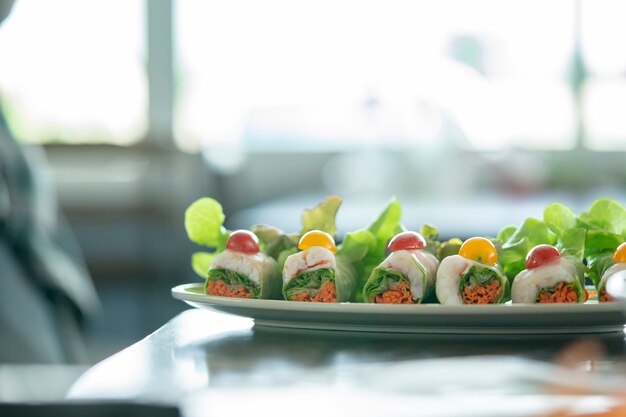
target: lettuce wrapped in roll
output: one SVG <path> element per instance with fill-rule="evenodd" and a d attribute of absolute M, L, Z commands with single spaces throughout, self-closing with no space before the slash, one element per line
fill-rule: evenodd
<path fill-rule="evenodd" d="M 563 257 L 555 246 L 544 244 L 533 247 L 526 259 L 526 269 L 517 274 L 512 285 L 512 303 L 524 303 L 528 304 L 543 303 L 581 303 L 587 300 L 587 292 L 584 287 L 583 265 L 571 258 Z"/>
<path fill-rule="evenodd" d="M 205 285 L 206 294 L 240 298 L 269 299 L 280 298 L 282 281 L 275 260 L 259 251 L 258 241 L 255 235 L 248 231 L 240 230 L 232 233 L 228 240 L 226 249 L 214 258 L 209 269 Z"/>
<path fill-rule="evenodd" d="M 497 263 L 498 255 L 496 248 L 490 240 L 480 237 L 476 237 L 467 240 L 462 244 L 458 255 L 449 256 L 443 259 L 437 272 L 436 285 L 436 294 L 440 303 L 449 305 L 470 304 L 502 304 L 510 298 L 509 282 L 504 272 Z"/>
<path fill-rule="evenodd" d="M 622 243 L 615 251 L 607 265 L 608 266 L 602 275 L 597 289 L 598 291 L 598 300 L 601 302 L 616 301 L 606 290 L 606 286 L 609 279 L 616 274 L 621 272 L 626 271 L 626 243 Z"/>
<path fill-rule="evenodd" d="M 414 304 L 421 303 L 434 294 L 436 273 L 439 263 L 436 257 L 426 250 L 426 241 L 422 235 L 411 231 L 396 234 L 389 242 L 388 249 L 391 253 L 385 260 L 372 271 L 363 289 L 364 301 L 372 303 L 397 304 Z"/>
<path fill-rule="evenodd" d="M 329 234 L 318 230 L 313 230 L 304 234 L 300 240 L 298 247 L 301 251 L 290 255 L 285 261 L 283 269 L 283 285 L 282 290 L 285 300 L 292 301 L 317 302 L 325 302 L 332 303 L 353 301 L 356 287 L 356 274 L 351 264 L 347 258 L 335 255 L 336 250 L 334 240 Z"/>

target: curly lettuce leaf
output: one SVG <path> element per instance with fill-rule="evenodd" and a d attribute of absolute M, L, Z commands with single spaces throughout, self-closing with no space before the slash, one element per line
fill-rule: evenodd
<path fill-rule="evenodd" d="M 557 237 L 548 227 L 545 222 L 534 218 L 528 218 L 511 234 L 512 229 L 508 225 L 505 231 L 500 231 L 499 235 L 509 235 L 509 238 L 502 244 L 502 251 L 499 262 L 510 281 L 520 272 L 525 269 L 525 259 L 529 251 L 535 246 L 541 244 L 548 244 L 552 245 L 556 244 Z"/>
<path fill-rule="evenodd" d="M 429 224 L 423 224 L 420 229 L 419 232 L 424 238 L 426 241 L 426 249 L 434 255 L 436 255 L 439 247 L 442 243 L 438 240 L 439 234 L 438 228 Z"/>
<path fill-rule="evenodd" d="M 568 256 L 575 259 L 578 262 L 583 262 L 585 247 L 587 236 L 587 232 L 584 228 L 574 227 L 575 228 L 565 229 L 558 237 L 556 246 L 563 256 Z"/>
<path fill-rule="evenodd" d="M 364 269 L 363 274 L 368 277 L 375 266 L 384 260 L 386 253 L 386 249 L 388 242 L 398 231 L 402 227 L 400 223 L 402 212 L 401 203 L 395 198 L 393 198 L 375 220 L 369 225 L 367 229 L 375 238 L 375 243 L 364 259 Z"/>
<path fill-rule="evenodd" d="M 277 258 L 276 259 L 277 263 L 277 267 L 279 271 L 282 271 L 287 258 L 291 255 L 297 253 L 299 248 L 295 247 L 291 247 L 293 248 L 286 249 L 280 252 Z"/>
<path fill-rule="evenodd" d="M 600 282 L 602 276 L 607 269 L 614 264 L 613 255 L 616 249 L 624 240 L 622 236 L 601 230 L 593 229 L 587 231 L 587 236 L 585 245 L 585 259 L 587 266 L 588 276 L 597 288 Z"/>
<path fill-rule="evenodd" d="M 593 257 L 610 252 L 612 255 L 615 250 L 624 240 L 622 236 L 605 231 L 593 229 L 587 231 L 586 245 L 585 250 L 585 258 Z"/>
<path fill-rule="evenodd" d="M 566 206 L 560 203 L 554 203 L 549 205 L 545 208 L 543 213 L 544 221 L 557 237 L 556 247 L 563 255 L 573 257 L 579 262 L 583 261 L 587 231 L 582 227 L 578 227 L 579 222 L 573 211 Z"/>
<path fill-rule="evenodd" d="M 517 226 L 510 225 L 502 228 L 499 232 L 496 238 L 502 242 L 507 242 L 513 235 L 517 230 Z"/>
<path fill-rule="evenodd" d="M 603 198 L 593 202 L 588 210 L 577 216 L 565 206 L 559 203 L 549 205 L 544 212 L 544 218 L 551 228 L 558 236 L 557 246 L 563 254 L 575 257 L 579 261 L 584 259 L 589 277 L 597 286 L 604 271 L 610 264 L 611 255 L 615 250 L 626 238 L 626 209 L 618 202 L 607 198 Z"/>
<path fill-rule="evenodd" d="M 379 215 L 367 228 L 376 238 L 379 244 L 384 241 L 384 245 L 386 245 L 388 240 L 396 234 L 399 227 L 401 227 L 400 222 L 402 211 L 400 202 L 394 197 Z"/>
<path fill-rule="evenodd" d="M 436 254 L 437 259 L 441 262 L 446 257 L 458 254 L 459 250 L 463 243 L 462 239 L 456 238 L 452 238 L 447 241 L 443 242 L 439 245 L 437 249 Z"/>
<path fill-rule="evenodd" d="M 264 225 L 255 225 L 250 230 L 256 235 L 259 240 L 260 250 L 265 254 L 277 260 L 281 253 L 286 250 L 297 247 L 299 236 L 295 235 L 288 235 L 276 227 Z"/>
<path fill-rule="evenodd" d="M 337 249 L 337 254 L 345 258 L 351 263 L 355 270 L 357 279 L 357 288 L 363 288 L 364 280 L 369 277 L 373 269 L 384 260 L 386 254 L 385 251 L 389 240 L 398 233 L 404 231 L 404 227 L 400 224 L 400 220 L 402 212 L 401 206 L 398 200 L 393 198 L 376 218 L 365 229 L 361 229 L 346 234 L 342 242 Z M 358 301 L 362 301 L 362 291 L 357 291 L 356 296 Z"/>
<path fill-rule="evenodd" d="M 185 213 L 185 229 L 190 240 L 197 244 L 215 249 L 219 251 L 225 248 L 230 232 L 223 227 L 225 217 L 222 207 L 219 202 L 211 198 L 205 197 L 197 200 L 188 207 Z"/>
<path fill-rule="evenodd" d="M 344 238 L 342 243 L 337 247 L 337 254 L 343 255 L 352 262 L 359 262 L 363 260 L 371 250 L 374 250 L 376 246 L 376 238 L 374 234 L 368 230 L 364 229 L 361 229 L 356 231 L 347 233 Z"/>
<path fill-rule="evenodd" d="M 587 260 L 587 270 L 589 277 L 598 291 L 602 290 L 599 286 L 602 277 L 608 268 L 609 268 L 616 263 L 613 260 L 613 252 L 605 252 L 589 258 Z"/>
<path fill-rule="evenodd" d="M 544 209 L 543 216 L 544 221 L 553 232 L 558 236 L 562 236 L 566 231 L 577 227 L 577 220 L 573 211 L 566 206 L 560 203 L 554 203 L 549 205 Z"/>
<path fill-rule="evenodd" d="M 335 195 L 331 195 L 312 209 L 305 209 L 302 214 L 302 224 L 303 226 L 300 235 L 312 230 L 320 230 L 330 234 L 330 235 L 334 237 L 336 232 L 336 227 L 335 220 L 337 212 L 343 201 L 342 197 Z"/>
<path fill-rule="evenodd" d="M 599 229 L 606 232 L 622 236 L 622 238 L 626 238 L 626 208 L 616 201 L 608 198 L 603 198 L 594 202 L 590 207 L 588 211 L 580 214 L 578 220 L 589 229 Z"/>
<path fill-rule="evenodd" d="M 192 255 L 191 261 L 193 269 L 196 274 L 204 279 L 206 279 L 209 268 L 211 264 L 217 253 L 197 252 Z"/>

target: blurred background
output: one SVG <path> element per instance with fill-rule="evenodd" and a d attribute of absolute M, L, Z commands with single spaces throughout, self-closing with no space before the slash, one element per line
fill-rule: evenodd
<path fill-rule="evenodd" d="M 197 249 L 187 240 L 183 226 L 184 209 L 200 196 L 211 196 L 223 203 L 229 228 L 247 228 L 262 221 L 291 231 L 299 228 L 299 213 L 334 192 L 346 199 L 338 215 L 339 234 L 366 225 L 394 194 L 403 204 L 405 225 L 418 228 L 424 221 L 438 226 L 443 236 L 495 235 L 500 227 L 521 222 L 526 216 L 540 216 L 545 205 L 559 200 L 579 213 L 598 197 L 607 196 L 626 203 L 626 53 L 624 49 L 626 4 L 618 0 L 497 1 L 335 0 L 171 0 L 19 0 L 0 30 L 0 104 L 12 133 L 27 149 L 44 147 L 49 164 L 44 171 L 56 189 L 59 202 L 80 243 L 103 305 L 103 315 L 87 327 L 90 361 L 97 361 L 150 333 L 187 306 L 169 298 L 171 286 L 197 280 L 190 266 L 190 254 Z"/>

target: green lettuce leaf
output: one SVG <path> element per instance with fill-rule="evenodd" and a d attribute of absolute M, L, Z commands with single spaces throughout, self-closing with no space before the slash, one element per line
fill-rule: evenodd
<path fill-rule="evenodd" d="M 510 235 L 508 239 L 502 244 L 502 251 L 499 262 L 510 281 L 520 272 L 525 269 L 525 259 L 529 251 L 535 246 L 541 244 L 548 244 L 552 245 L 556 244 L 557 237 L 548 227 L 545 222 L 534 218 L 528 218 L 511 234 L 510 226 L 507 226 L 505 231 L 500 231 L 499 235 Z"/>
<path fill-rule="evenodd" d="M 578 263 L 583 262 L 587 230 L 582 227 L 578 227 L 579 222 L 573 211 L 566 206 L 560 203 L 554 203 L 549 205 L 545 208 L 543 213 L 544 221 L 557 237 L 556 247 L 563 255 L 573 257 Z"/>
<path fill-rule="evenodd" d="M 298 252 L 298 248 L 296 247 L 291 247 L 293 248 L 286 249 L 280 252 L 276 260 L 277 260 L 277 267 L 280 272 L 281 270 L 281 275 L 286 260 L 289 256 Z"/>
<path fill-rule="evenodd" d="M 446 257 L 458 254 L 463 242 L 460 238 L 452 238 L 447 241 L 443 242 L 439 245 L 437 249 L 436 254 L 437 259 L 441 262 Z"/>
<path fill-rule="evenodd" d="M 402 212 L 401 205 L 397 199 L 393 198 L 382 211 L 365 229 L 361 229 L 346 234 L 342 242 L 337 249 L 337 254 L 343 257 L 352 264 L 355 272 L 357 281 L 356 286 L 360 289 L 356 293 L 356 297 L 357 301 L 362 301 L 363 294 L 361 290 L 372 271 L 379 263 L 383 261 L 386 255 L 385 251 L 389 240 L 398 233 L 404 231 L 404 227 L 400 224 L 400 220 Z"/>
<path fill-rule="evenodd" d="M 260 250 L 265 254 L 277 260 L 281 252 L 296 247 L 300 236 L 286 234 L 281 230 L 273 226 L 261 225 L 255 225 L 250 230 L 256 235 L 259 240 Z"/>
<path fill-rule="evenodd" d="M 608 268 L 609 268 L 616 263 L 613 260 L 613 252 L 606 252 L 591 257 L 587 259 L 587 264 L 588 274 L 596 289 L 600 292 L 603 289 L 599 287 L 601 279 L 604 274 Z"/>
<path fill-rule="evenodd" d="M 335 222 L 336 214 L 344 199 L 336 195 L 331 195 L 312 209 L 305 209 L 302 214 L 302 223 L 303 227 L 300 234 L 302 235 L 307 232 L 313 230 L 319 230 L 328 233 L 334 237 L 336 232 L 336 226 Z"/>
<path fill-rule="evenodd" d="M 386 250 L 389 240 L 402 228 L 400 223 L 402 212 L 401 203 L 395 198 L 393 198 L 374 221 L 366 228 L 375 238 L 375 244 L 371 247 L 367 254 L 363 259 L 360 265 L 357 266 L 357 272 L 361 280 L 367 279 L 376 266 L 386 258 Z M 364 282 L 361 282 L 359 286 L 361 289 Z"/>
<path fill-rule="evenodd" d="M 376 246 L 376 238 L 374 234 L 368 230 L 364 229 L 361 229 L 356 231 L 347 233 L 342 242 L 337 248 L 337 254 L 343 255 L 352 262 L 358 262 L 363 260 L 371 250 L 374 250 Z"/>
<path fill-rule="evenodd" d="M 622 236 L 609 232 L 596 229 L 587 230 L 587 236 L 585 245 L 585 259 L 587 266 L 587 271 L 589 277 L 599 291 L 598 286 L 602 276 L 606 270 L 615 263 L 612 258 L 616 249 L 624 240 Z"/>
<path fill-rule="evenodd" d="M 191 263 L 192 263 L 192 267 L 195 273 L 204 279 L 206 279 L 209 268 L 214 258 L 216 257 L 217 253 L 197 252 L 192 254 L 192 258 Z"/>
<path fill-rule="evenodd" d="M 219 202 L 211 198 L 206 197 L 193 202 L 187 209 L 185 213 L 185 228 L 189 239 L 195 243 L 221 251 L 225 248 L 227 240 L 230 234 L 223 226 L 225 218 L 222 207 Z"/>
<path fill-rule="evenodd" d="M 594 229 L 587 231 L 586 245 L 585 250 L 585 258 L 594 257 L 606 253 L 611 253 L 612 255 L 617 248 L 625 239 L 621 236 L 610 232 Z"/>
<path fill-rule="evenodd" d="M 498 239 L 502 242 L 507 242 L 513 235 L 516 231 L 518 227 L 511 225 L 502 228 L 499 232 L 497 236 L 497 240 Z"/>
<path fill-rule="evenodd" d="M 423 224 L 418 232 L 425 238 L 427 244 L 426 249 L 433 254 L 436 255 L 441 242 L 438 240 L 439 234 L 438 228 L 435 227 L 429 224 Z"/>
<path fill-rule="evenodd" d="M 388 240 L 396 234 L 398 229 L 400 227 L 400 221 L 402 213 L 402 209 L 399 201 L 394 197 L 379 215 L 367 228 L 377 239 L 379 248 L 381 246 L 381 242 L 386 246 Z"/>
<path fill-rule="evenodd" d="M 543 213 L 544 221 L 548 226 L 557 236 L 561 236 L 568 230 L 575 228 L 577 225 L 577 220 L 575 214 L 566 206 L 560 203 L 554 203 L 549 205 L 545 208 Z"/>
<path fill-rule="evenodd" d="M 579 215 L 579 221 L 589 229 L 594 228 L 600 229 L 607 232 L 622 236 L 622 238 L 626 238 L 626 209 L 618 202 L 614 200 L 606 198 L 602 198 L 593 203 L 587 212 L 584 212 Z"/>
<path fill-rule="evenodd" d="M 578 227 L 574 227 L 569 229 L 565 229 L 559 234 L 556 246 L 563 256 L 568 256 L 574 258 L 579 263 L 583 261 L 587 235 L 587 231 L 583 228 Z"/>

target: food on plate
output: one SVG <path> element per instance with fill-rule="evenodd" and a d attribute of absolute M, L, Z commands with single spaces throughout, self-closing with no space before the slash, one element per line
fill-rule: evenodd
<path fill-rule="evenodd" d="M 299 252 L 292 254 L 286 258 L 282 271 L 283 279 L 283 285 L 282 290 L 285 300 L 292 301 L 318 302 L 334 303 L 352 301 L 355 294 L 356 284 L 356 277 L 355 272 L 348 258 L 336 255 L 337 251 L 333 237 L 328 233 L 318 230 L 313 230 L 305 233 L 301 238 L 298 244 Z"/>
<path fill-rule="evenodd" d="M 602 275 L 601 279 L 598 286 L 598 300 L 602 302 L 615 301 L 615 300 L 606 290 L 606 286 L 609 279 L 619 272 L 626 271 L 626 242 L 624 242 L 616 249 L 612 257 L 613 264 L 609 267 L 606 270 Z"/>
<path fill-rule="evenodd" d="M 211 198 L 202 198 L 192 203 L 185 212 L 185 228 L 191 241 L 209 249 L 192 254 L 192 268 L 205 281 L 207 293 L 233 297 L 274 298 L 283 296 L 290 300 L 342 302 L 347 301 L 377 303 L 422 303 L 437 299 L 443 304 L 505 303 L 512 297 L 516 303 L 579 302 L 586 300 L 585 278 L 594 284 L 599 301 L 611 301 L 605 286 L 611 276 L 626 270 L 626 208 L 614 200 L 602 197 L 578 215 L 561 203 L 550 204 L 544 210 L 542 219 L 527 218 L 518 226 L 507 226 L 501 229 L 496 239 L 473 238 L 464 242 L 456 238 L 440 242 L 438 229 L 425 223 L 418 232 L 407 232 L 401 222 L 402 206 L 394 197 L 376 218 L 364 228 L 347 232 L 335 247 L 337 212 L 344 199 L 332 194 L 314 207 L 302 211 L 302 230 L 288 234 L 275 227 L 263 224 L 232 232 L 224 227 L 225 216 L 220 203 Z"/>
<path fill-rule="evenodd" d="M 268 299 L 280 298 L 282 282 L 278 268 L 275 260 L 259 251 L 259 243 L 255 234 L 245 230 L 239 230 L 231 233 L 227 241 L 225 250 L 216 255 L 210 266 L 205 283 L 205 291 L 208 295 L 212 295 L 241 298 Z"/>
<path fill-rule="evenodd" d="M 498 264 L 498 252 L 493 242 L 483 237 L 474 237 L 465 241 L 461 246 L 457 255 L 448 256 L 442 260 L 436 275 L 436 295 L 441 304 L 455 305 L 464 304 L 500 304 L 509 300 L 509 282 L 506 276 Z"/>
<path fill-rule="evenodd" d="M 562 256 L 561 252 L 553 245 L 542 244 L 534 247 L 528 254 L 526 260 L 526 269 L 520 272 L 515 278 L 512 285 L 512 299 L 513 303 L 533 304 L 538 303 L 581 303 L 587 300 L 587 293 L 584 287 L 583 265 L 571 258 Z"/>
<path fill-rule="evenodd" d="M 391 254 L 373 270 L 363 289 L 364 301 L 372 303 L 395 304 L 414 304 L 421 303 L 434 293 L 436 272 L 439 263 L 436 257 L 425 249 L 427 244 L 423 236 L 417 232 L 407 231 L 395 235 L 390 241 L 387 248 Z"/>
<path fill-rule="evenodd" d="M 222 207 L 218 201 L 208 197 L 204 197 L 193 202 L 187 209 L 185 213 L 185 229 L 190 240 L 198 245 L 210 248 L 210 252 L 203 251 L 194 253 L 192 257 L 192 268 L 204 280 L 213 259 L 226 249 L 227 241 L 232 232 L 224 227 L 225 216 Z M 341 197 L 334 195 L 327 197 L 312 209 L 304 209 L 302 215 L 303 230 L 299 233 L 288 234 L 273 226 L 265 225 L 255 225 L 251 229 L 258 239 L 259 251 L 277 261 L 280 270 L 287 256 L 297 251 L 297 244 L 302 234 L 309 230 L 316 229 L 335 234 L 335 218 L 337 211 L 343 201 Z"/>
<path fill-rule="evenodd" d="M 382 211 L 366 227 L 353 231 L 347 232 L 344 236 L 342 243 L 337 248 L 337 255 L 346 259 L 351 263 L 355 271 L 357 279 L 357 283 L 356 287 L 360 289 L 355 294 L 355 301 L 360 302 L 364 302 L 362 289 L 367 279 L 374 268 L 380 264 L 386 257 L 386 249 L 388 241 L 396 234 L 403 231 L 404 229 L 400 222 L 402 211 L 401 204 L 396 198 L 392 198 Z"/>

